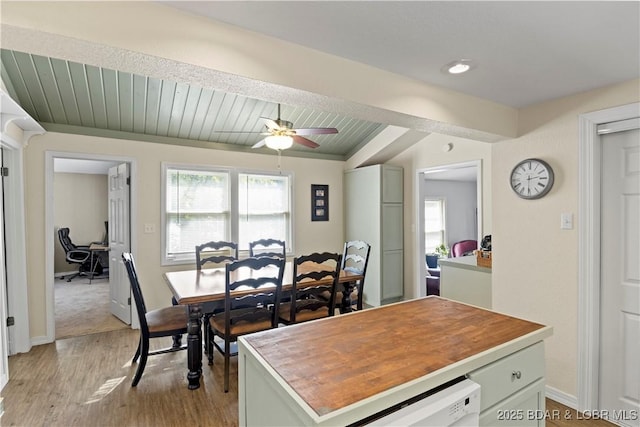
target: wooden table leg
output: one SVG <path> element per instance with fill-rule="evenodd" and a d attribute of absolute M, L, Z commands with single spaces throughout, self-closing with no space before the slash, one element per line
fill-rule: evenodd
<path fill-rule="evenodd" d="M 94 279 L 95 273 L 95 265 L 94 256 L 95 252 L 94 250 L 90 250 L 90 271 L 88 275 L 89 279 L 89 284 L 91 284 L 93 277 Z"/>
<path fill-rule="evenodd" d="M 189 389 L 194 390 L 200 388 L 200 379 L 202 372 L 202 343 L 201 320 L 201 306 L 198 304 L 189 305 L 189 317 L 187 341 L 187 359 L 189 372 L 187 376 Z"/>

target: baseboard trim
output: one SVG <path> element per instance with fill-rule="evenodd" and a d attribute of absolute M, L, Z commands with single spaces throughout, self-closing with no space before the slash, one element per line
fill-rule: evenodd
<path fill-rule="evenodd" d="M 35 337 L 31 338 L 31 345 L 34 346 L 46 344 L 48 344 L 56 340 L 52 340 L 50 339 L 46 336 L 38 336 L 40 337 Z"/>
<path fill-rule="evenodd" d="M 578 405 L 578 401 L 576 396 L 571 395 L 561 391 L 553 387 L 547 385 L 545 388 L 545 393 L 546 397 L 560 403 L 573 409 L 577 409 Z"/>
<path fill-rule="evenodd" d="M 73 271 L 55 273 L 54 276 L 54 278 L 58 279 L 59 278 L 74 274 L 78 272 L 78 270 L 71 270 Z"/>

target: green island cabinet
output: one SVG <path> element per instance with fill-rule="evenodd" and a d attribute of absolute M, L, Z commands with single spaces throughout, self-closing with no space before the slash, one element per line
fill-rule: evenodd
<path fill-rule="evenodd" d="M 404 253 L 403 240 L 403 168 L 389 165 L 373 165 L 346 171 L 344 178 L 345 240 L 364 240 L 372 246 L 368 265 L 364 291 L 364 303 L 370 306 L 377 306 L 402 300 L 404 295 L 403 264 Z"/>
<path fill-rule="evenodd" d="M 552 335 L 551 327 L 436 296 L 428 296 L 292 326 L 239 337 L 238 381 L 240 426 L 339 426 L 360 425 L 361 421 L 464 376 L 480 385 L 480 426 L 545 426 L 545 374 L 544 339 Z"/>

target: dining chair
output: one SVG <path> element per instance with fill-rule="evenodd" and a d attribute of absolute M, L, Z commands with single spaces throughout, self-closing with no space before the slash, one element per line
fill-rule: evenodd
<path fill-rule="evenodd" d="M 304 322 L 325 317 L 330 317 L 334 315 L 335 307 L 335 295 L 340 272 L 342 255 L 335 253 L 312 253 L 308 255 L 296 257 L 293 262 L 293 281 L 290 293 L 290 301 L 280 303 L 279 314 L 280 321 L 286 325 Z M 322 298 L 322 293 L 327 293 L 329 298 Z"/>
<path fill-rule="evenodd" d="M 224 357 L 224 388 L 225 394 L 229 389 L 229 377 L 230 357 L 238 354 L 232 348 L 232 343 L 236 342 L 239 336 L 270 329 L 278 327 L 278 311 L 285 265 L 285 259 L 274 257 L 259 257 L 240 260 L 226 264 L 225 275 L 226 284 L 225 288 L 224 311 L 213 315 L 207 324 L 209 330 L 208 335 L 211 348 L 215 347 Z M 209 354 L 209 364 L 213 364 L 213 350 Z M 216 337 L 222 338 L 224 344 L 217 342 Z"/>
<path fill-rule="evenodd" d="M 201 270 L 205 264 L 210 264 L 216 267 L 220 267 L 228 263 L 238 260 L 238 247 L 237 243 L 230 241 L 212 241 L 195 246 L 196 265 L 197 270 Z M 207 325 L 211 316 L 222 310 L 217 303 L 202 303 L 203 330 L 205 353 L 212 358 L 213 348 L 210 344 Z"/>
<path fill-rule="evenodd" d="M 350 297 L 352 305 L 351 310 L 362 310 L 363 306 L 364 286 L 371 247 L 368 243 L 360 240 L 345 241 L 343 252 L 342 264 L 341 269 L 347 272 L 349 272 L 364 276 L 359 280 L 346 285 L 352 289 Z M 343 296 L 343 287 L 339 286 L 336 292 L 336 304 L 340 304 L 341 310 L 343 310 L 341 303 Z"/>
<path fill-rule="evenodd" d="M 238 259 L 238 247 L 237 243 L 229 241 L 212 241 L 195 246 L 196 262 L 196 266 L 198 270 L 201 270 L 204 265 L 208 263 L 216 264 L 217 267 L 225 263 L 234 261 Z"/>
<path fill-rule="evenodd" d="M 133 364 L 140 358 L 139 364 L 132 382 L 132 387 L 136 387 L 145 369 L 148 356 L 174 352 L 187 349 L 187 345 L 176 347 L 174 346 L 153 351 L 149 351 L 149 343 L 151 338 L 156 338 L 187 334 L 188 312 L 187 307 L 182 305 L 178 306 L 173 306 L 147 311 L 143 296 L 141 290 L 135 265 L 134 259 L 131 253 L 124 252 L 122 257 L 129 279 L 137 310 L 140 326 L 140 337 L 138 347 L 132 361 Z"/>
<path fill-rule="evenodd" d="M 371 247 L 368 243 L 358 240 L 344 242 L 341 270 L 364 276 L 361 279 L 353 282 L 338 284 L 335 294 L 335 306 L 340 308 L 341 313 L 345 313 L 345 308 L 342 303 L 344 289 L 350 289 L 351 311 L 363 310 L 363 305 L 364 285 Z M 320 297 L 326 300 L 330 297 L 328 292 L 323 292 Z"/>
<path fill-rule="evenodd" d="M 279 257 L 286 258 L 286 245 L 284 241 L 275 239 L 260 239 L 249 243 L 249 251 L 250 257 L 265 256 L 274 256 Z"/>

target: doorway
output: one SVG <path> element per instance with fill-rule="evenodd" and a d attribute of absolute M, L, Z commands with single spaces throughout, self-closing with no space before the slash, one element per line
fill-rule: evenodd
<path fill-rule="evenodd" d="M 622 132 L 640 128 L 640 102 L 581 115 L 579 119 L 579 144 L 580 166 L 579 186 L 580 202 L 579 258 L 578 331 L 579 348 L 578 359 L 578 410 L 618 410 L 615 421 L 623 426 L 630 422 L 624 419 L 625 409 L 602 399 L 602 393 L 613 387 L 616 400 L 622 403 L 631 403 L 631 408 L 638 410 L 639 391 L 637 358 L 638 326 L 640 319 L 635 306 L 635 314 L 625 308 L 625 316 L 632 322 L 623 322 L 619 311 L 608 309 L 607 296 L 602 294 L 611 290 L 607 280 L 619 278 L 614 286 L 624 293 L 631 291 L 633 295 L 625 297 L 622 302 L 637 302 L 640 295 L 640 281 L 637 262 L 638 251 L 637 220 L 638 198 L 637 194 L 627 201 L 624 210 L 614 209 L 608 212 L 605 190 L 608 177 L 604 177 L 609 147 L 604 147 L 609 141 L 598 132 L 601 124 L 612 124 L 608 128 Z M 618 214 L 613 222 L 624 225 L 624 215 L 633 214 L 634 209 L 636 215 L 628 227 L 614 232 L 624 236 L 613 243 L 619 252 L 619 262 L 610 266 L 610 260 L 602 259 L 601 255 L 610 243 L 610 237 L 603 234 L 611 222 L 610 213 Z M 622 177 L 620 173 L 626 169 L 639 169 L 640 162 L 636 136 L 636 146 L 626 150 L 627 154 L 631 153 L 630 162 L 617 163 L 615 176 Z M 600 328 L 606 326 L 611 315 L 615 317 L 614 323 L 620 326 L 627 323 L 625 334 L 615 333 L 617 342 L 610 343 L 609 333 Z M 607 365 L 616 364 L 617 378 L 604 378 L 608 373 L 602 365 L 603 360 Z M 616 361 L 610 360 L 610 355 L 602 352 L 603 346 L 614 346 Z M 635 353 L 632 365 L 626 365 L 625 358 L 630 353 Z M 636 184 L 640 170 L 636 170 L 632 179 Z M 636 257 L 632 263 L 625 262 L 627 256 Z M 619 382 L 612 386 L 609 381 Z M 633 383 L 624 383 L 627 378 Z"/>
<path fill-rule="evenodd" d="M 640 258 L 640 120 L 635 120 L 635 129 L 602 134 L 602 164 L 601 203 L 603 207 L 601 221 L 601 280 L 600 383 L 599 398 L 600 408 L 611 410 L 623 416 L 612 415 L 612 420 L 630 426 L 632 419 L 635 425 L 640 408 L 640 367 L 638 360 L 640 353 Z M 605 128 L 609 131 L 613 126 L 606 124 L 599 126 L 599 130 Z"/>
<path fill-rule="evenodd" d="M 107 156 L 75 153 L 60 153 L 46 152 L 46 173 L 47 178 L 46 191 L 47 267 L 47 336 L 53 340 L 67 337 L 130 327 L 130 308 L 124 323 L 110 313 L 112 296 L 122 293 L 118 290 L 124 286 L 129 290 L 128 283 L 119 283 L 122 278 L 108 270 L 110 274 L 90 280 L 87 276 L 74 278 L 70 281 L 55 279 L 56 273 L 60 274 L 60 269 L 72 270 L 77 267 L 60 264 L 61 248 L 57 236 L 57 227 L 66 226 L 71 228 L 71 236 L 76 244 L 86 244 L 102 241 L 109 238 L 105 222 L 109 223 L 109 169 L 120 164 L 126 164 L 128 170 L 135 171 L 133 160 Z M 124 218 L 129 230 L 133 211 L 133 203 Z M 103 261 L 105 269 L 111 262 L 108 252 Z M 74 309 L 72 301 L 76 298 L 83 302 Z M 59 316 L 68 312 L 69 318 L 62 320 Z M 92 306 L 100 316 L 92 314 Z M 63 196 L 65 191 L 72 194 Z M 68 208 L 60 204 L 73 206 Z M 86 309 L 82 309 L 83 303 Z"/>
<path fill-rule="evenodd" d="M 416 231 L 417 277 L 415 295 L 420 296 L 426 296 L 425 279 L 427 275 L 425 258 L 428 250 L 425 243 L 427 234 L 440 233 L 443 242 L 449 249 L 456 240 L 475 239 L 480 243 L 482 234 L 482 175 L 481 160 L 445 165 L 418 170 L 417 175 L 417 196 Z M 433 205 L 439 203 L 442 208 L 437 210 L 442 213 L 442 224 L 442 230 L 431 230 L 426 225 L 425 213 L 429 204 L 424 201 L 431 201 Z"/>
<path fill-rule="evenodd" d="M 6 317 L 7 309 L 5 263 L 5 258 L 4 254 L 5 250 L 4 229 L 4 179 L 0 173 L 0 317 L 0 389 L 1 391 L 8 381 L 8 343 Z M 3 149 L 0 145 L 0 167 L 3 167 Z M 0 406 L 0 416 L 2 413 L 2 409 Z"/>

